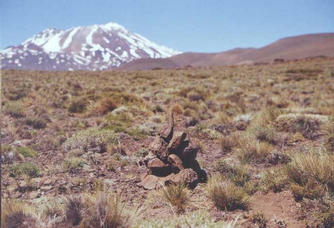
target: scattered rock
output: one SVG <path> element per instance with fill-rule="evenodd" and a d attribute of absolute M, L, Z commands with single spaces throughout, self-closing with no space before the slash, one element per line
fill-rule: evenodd
<path fill-rule="evenodd" d="M 173 115 L 171 115 L 168 126 L 159 134 L 151 144 L 149 148 L 150 150 L 149 154 L 143 159 L 138 162 L 139 165 L 145 165 L 148 170 L 147 175 L 144 176 L 138 185 L 143 187 L 146 189 L 154 189 L 166 184 L 183 182 L 188 186 L 192 188 L 200 181 L 206 181 L 206 172 L 202 169 L 201 169 L 199 164 L 196 160 L 196 156 L 200 148 L 191 142 L 186 132 L 182 131 L 174 131 L 174 122 Z"/>
<path fill-rule="evenodd" d="M 184 168 L 182 164 L 182 160 L 176 155 L 174 154 L 170 154 L 168 157 L 168 161 L 171 165 L 173 170 L 177 169 L 179 171 L 183 170 Z"/>
<path fill-rule="evenodd" d="M 189 169 L 184 169 L 179 172 L 180 173 L 170 175 L 166 182 L 169 183 L 177 184 L 183 182 L 185 185 L 191 187 L 189 188 L 194 188 L 198 181 L 198 176 L 196 172 L 192 169 L 188 168 Z"/>
<path fill-rule="evenodd" d="M 154 158 L 147 163 L 147 167 L 149 168 L 151 174 L 158 176 L 163 176 L 169 173 L 170 173 L 170 171 L 171 167 L 163 162 L 158 158 Z"/>

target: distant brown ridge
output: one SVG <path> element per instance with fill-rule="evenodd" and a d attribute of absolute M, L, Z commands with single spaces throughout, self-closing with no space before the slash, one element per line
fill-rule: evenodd
<path fill-rule="evenodd" d="M 317 57 L 334 57 L 334 33 L 320 33 L 318 34 L 309 34 L 284 38 L 261 48 L 239 48 L 217 53 L 197 53 L 189 52 L 162 59 L 140 59 L 121 65 L 118 69 L 133 70 L 167 69 L 183 68 L 191 66 L 194 67 L 205 67 L 229 65 L 244 64 L 267 63 L 280 59 L 283 61 L 290 60 Z"/>

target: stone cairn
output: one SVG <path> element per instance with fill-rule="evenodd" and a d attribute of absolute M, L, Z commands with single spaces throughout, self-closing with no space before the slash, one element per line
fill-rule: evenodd
<path fill-rule="evenodd" d="M 196 159 L 196 156 L 200 148 L 191 142 L 187 133 L 182 131 L 175 131 L 173 114 L 171 111 L 168 127 L 161 131 L 159 134 L 149 146 L 149 154 L 143 159 L 139 161 L 139 165 L 145 165 L 148 171 L 146 175 L 142 177 L 142 181 L 138 184 L 146 189 L 155 189 L 167 184 L 176 184 L 182 182 L 187 186 L 191 188 L 195 187 L 198 182 L 206 182 L 206 173 L 200 166 Z"/>

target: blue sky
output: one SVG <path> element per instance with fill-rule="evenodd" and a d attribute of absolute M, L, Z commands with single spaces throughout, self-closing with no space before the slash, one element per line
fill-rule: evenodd
<path fill-rule="evenodd" d="M 182 51 L 215 52 L 231 49 L 237 47 L 261 47 L 283 37 L 308 33 L 334 32 L 334 0 L 228 0 L 106 0 L 0 0 L 0 50 L 10 45 L 16 45 L 46 28 L 54 28 L 65 29 L 80 25 L 103 24 L 111 21 L 121 24 L 131 31 L 138 33 L 157 43 Z"/>

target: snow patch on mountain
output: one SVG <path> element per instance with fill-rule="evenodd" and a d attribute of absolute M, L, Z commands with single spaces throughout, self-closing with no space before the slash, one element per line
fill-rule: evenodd
<path fill-rule="evenodd" d="M 111 22 L 103 25 L 95 25 L 80 27 L 76 27 L 65 30 L 51 29 L 47 29 L 26 40 L 20 45 L 8 48 L 0 52 L 0 60 L 1 68 L 6 69 L 23 69 L 46 70 L 99 70 L 110 69 L 118 66 L 123 63 L 142 58 L 164 58 L 181 53 L 172 49 L 157 44 L 138 34 L 130 32 L 124 27 L 116 23 Z"/>

